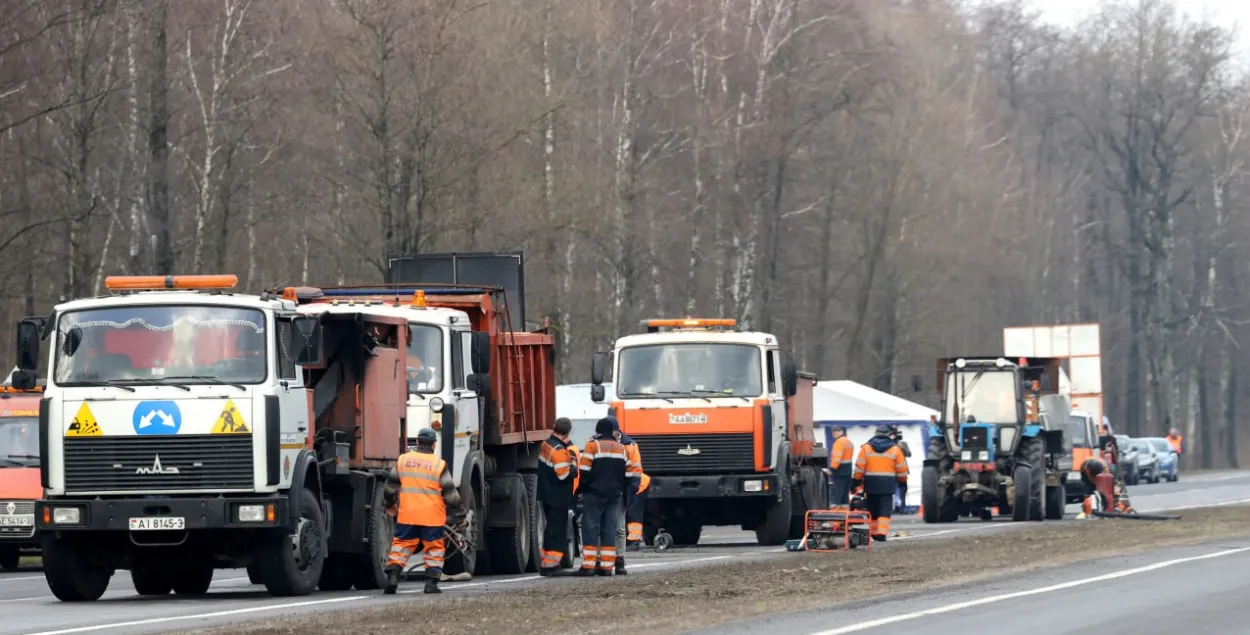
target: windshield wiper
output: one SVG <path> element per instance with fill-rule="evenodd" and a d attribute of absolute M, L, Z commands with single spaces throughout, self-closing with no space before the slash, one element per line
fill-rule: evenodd
<path fill-rule="evenodd" d="M 114 380 L 103 381 L 101 380 L 75 380 L 71 382 L 67 382 L 68 385 L 74 386 L 97 387 L 113 387 L 131 392 L 135 392 L 135 388 L 122 384 L 118 383 Z"/>
<path fill-rule="evenodd" d="M 173 383 L 166 383 L 163 378 L 137 378 L 135 379 L 127 380 L 133 383 L 145 385 L 166 385 L 176 387 L 188 392 L 192 391 L 189 387 L 181 384 Z"/>
<path fill-rule="evenodd" d="M 162 379 L 202 381 L 214 384 L 231 386 L 243 391 L 247 390 L 245 386 L 239 383 L 225 381 L 211 376 L 195 375 L 186 375 L 182 376 L 167 376 L 160 378 Z M 187 388 L 180 385 L 179 387 Z"/>
<path fill-rule="evenodd" d="M 690 391 L 691 394 L 701 393 L 705 393 L 723 397 L 734 397 L 742 399 L 747 403 L 751 403 L 751 400 L 745 396 L 739 395 L 734 392 L 717 391 L 706 389 L 695 389 Z"/>
<path fill-rule="evenodd" d="M 639 397 L 658 398 L 666 401 L 670 403 L 674 403 L 671 398 L 665 397 L 659 393 L 624 392 L 621 392 L 617 394 L 622 397 Z M 671 393 L 663 393 L 667 395 Z"/>

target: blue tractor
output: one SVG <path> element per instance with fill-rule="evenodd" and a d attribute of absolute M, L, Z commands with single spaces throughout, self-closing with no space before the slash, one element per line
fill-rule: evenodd
<path fill-rule="evenodd" d="M 1061 519 L 1064 513 L 1064 484 L 1068 470 L 1060 468 L 1065 452 L 1063 427 L 1067 421 L 1067 398 L 1058 394 L 1059 360 L 1055 358 L 1019 358 L 1018 363 L 999 357 L 939 358 L 938 387 L 942 396 L 940 416 L 930 425 L 930 438 L 922 475 L 923 520 L 927 523 L 947 523 L 969 515 L 992 521 L 994 508 L 1014 521 Z"/>

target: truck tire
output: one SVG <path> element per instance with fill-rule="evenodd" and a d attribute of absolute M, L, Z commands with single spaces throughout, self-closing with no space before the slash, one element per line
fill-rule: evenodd
<path fill-rule="evenodd" d="M 560 561 L 560 568 L 565 569 L 570 569 L 575 566 L 575 562 L 577 550 L 576 535 L 575 531 L 576 525 L 575 521 L 571 517 L 567 520 L 568 526 L 567 537 L 568 535 L 567 545 Z"/>
<path fill-rule="evenodd" d="M 795 491 L 799 496 L 793 509 L 791 518 L 788 539 L 801 539 L 806 532 L 805 524 L 807 511 L 815 509 L 825 509 L 828 504 L 827 484 L 820 469 L 812 466 L 803 466 L 798 469 L 799 480 Z"/>
<path fill-rule="evenodd" d="M 781 493 L 780 500 L 771 501 L 765 513 L 764 520 L 755 529 L 758 544 L 765 546 L 774 546 L 784 544 L 789 534 L 793 501 L 792 494 L 792 487 L 788 486 L 788 473 L 782 472 L 780 480 L 783 486 L 779 487 Z"/>
<path fill-rule="evenodd" d="M 484 534 L 485 514 L 484 508 L 479 508 L 475 492 L 470 485 L 462 493 L 462 503 L 466 510 L 472 510 L 474 519 L 468 538 L 474 545 L 465 551 L 457 549 L 451 554 L 452 548 L 448 543 L 448 552 L 450 556 L 445 559 L 444 572 L 450 575 L 456 575 L 467 572 L 472 575 L 480 575 L 484 573 L 478 570 L 479 549 L 484 546 L 483 538 Z"/>
<path fill-rule="evenodd" d="M 17 570 L 20 562 L 20 549 L 15 546 L 0 546 L 0 570 L 8 572 Z"/>
<path fill-rule="evenodd" d="M 182 596 L 196 596 L 206 594 L 211 585 L 214 574 L 214 569 L 211 562 L 189 563 L 172 577 L 172 588 L 175 594 Z"/>
<path fill-rule="evenodd" d="M 262 568 L 265 586 L 271 595 L 278 597 L 301 596 L 311 594 L 318 586 L 328 553 L 328 539 L 321 502 L 310 489 L 300 489 L 300 517 L 295 534 L 289 535 L 284 532 L 267 540 L 261 548 Z"/>
<path fill-rule="evenodd" d="M 50 589 L 58 600 L 65 602 L 90 602 L 98 600 L 106 591 L 114 571 L 111 569 L 89 564 L 79 557 L 79 549 L 73 544 L 50 537 L 44 544 L 42 554 L 45 577 Z"/>
<path fill-rule="evenodd" d="M 260 564 L 254 562 L 246 567 L 246 571 L 250 583 L 254 585 L 263 585 L 263 576 Z"/>
<path fill-rule="evenodd" d="M 1046 514 L 1045 518 L 1048 520 L 1063 520 L 1066 503 L 1065 486 L 1061 485 L 1046 488 Z"/>
<path fill-rule="evenodd" d="M 1013 476 L 1013 487 L 1014 499 L 1012 507 L 1012 522 L 1028 521 L 1030 516 L 1032 485 L 1032 474 L 1029 467 L 1022 465 L 1016 467 Z"/>
<path fill-rule="evenodd" d="M 513 517 L 517 519 L 516 526 L 491 530 L 487 533 L 487 541 L 493 572 L 499 574 L 523 574 L 528 566 L 532 524 L 529 512 L 528 496 L 520 474 L 505 474 L 496 478 L 501 483 L 506 479 L 514 482 L 506 489 L 510 494 L 505 504 L 511 508 Z"/>
<path fill-rule="evenodd" d="M 523 473 L 521 475 L 526 491 L 530 517 L 533 522 L 533 529 L 530 533 L 529 558 L 529 563 L 526 572 L 537 572 L 541 566 L 541 558 L 543 535 L 545 531 L 547 520 L 539 505 L 538 496 L 538 475 L 531 473 Z"/>
<path fill-rule="evenodd" d="M 375 481 L 369 507 L 366 511 L 366 524 L 365 529 L 368 542 L 363 553 L 340 556 L 347 560 L 347 576 L 356 589 L 362 591 L 380 589 L 385 587 L 387 579 L 386 568 L 395 527 L 395 519 L 387 514 L 384 498 L 385 482 L 380 479 Z"/>
<path fill-rule="evenodd" d="M 923 515 L 923 521 L 928 524 L 934 524 L 943 522 L 940 515 L 941 503 L 941 493 L 939 489 L 939 473 L 937 467 L 929 466 L 922 469 L 921 504 Z"/>
<path fill-rule="evenodd" d="M 136 593 L 141 596 L 159 596 L 168 595 L 173 588 L 170 572 L 166 569 L 148 564 L 142 563 L 137 563 L 130 569 L 130 576 Z"/>
<path fill-rule="evenodd" d="M 1045 449 L 1045 440 L 1035 437 L 1023 439 L 1018 450 L 1018 455 L 1030 468 L 1030 493 L 1028 509 L 1029 521 L 1043 521 L 1046 517 L 1047 499 Z"/>

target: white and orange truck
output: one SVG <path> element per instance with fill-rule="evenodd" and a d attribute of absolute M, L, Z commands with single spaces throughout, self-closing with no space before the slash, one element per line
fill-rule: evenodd
<path fill-rule="evenodd" d="M 591 393 L 595 403 L 609 402 L 608 413 L 616 417 L 623 431 L 638 443 L 644 470 L 651 478 L 643 534 L 648 543 L 662 529 L 677 544 L 697 544 L 704 526 L 737 526 L 754 531 L 760 545 L 779 545 L 802 536 L 805 511 L 827 506 L 827 485 L 823 469 L 828 465 L 828 450 L 814 443 L 812 402 L 816 376 L 799 372 L 774 334 L 737 330 L 734 319 L 647 319 L 647 332 L 618 338 L 612 351 L 596 353 L 592 359 Z M 605 381 L 610 368 L 613 376 L 611 395 L 606 394 Z"/>

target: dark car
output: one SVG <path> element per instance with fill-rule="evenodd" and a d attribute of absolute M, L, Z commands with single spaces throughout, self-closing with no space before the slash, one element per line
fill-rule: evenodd
<path fill-rule="evenodd" d="M 1130 442 L 1130 438 L 1126 435 L 1114 435 L 1120 450 L 1118 460 L 1118 464 L 1120 472 L 1120 476 L 1124 481 L 1126 485 L 1138 485 L 1140 478 L 1140 473 L 1138 459 L 1138 452 Z"/>

